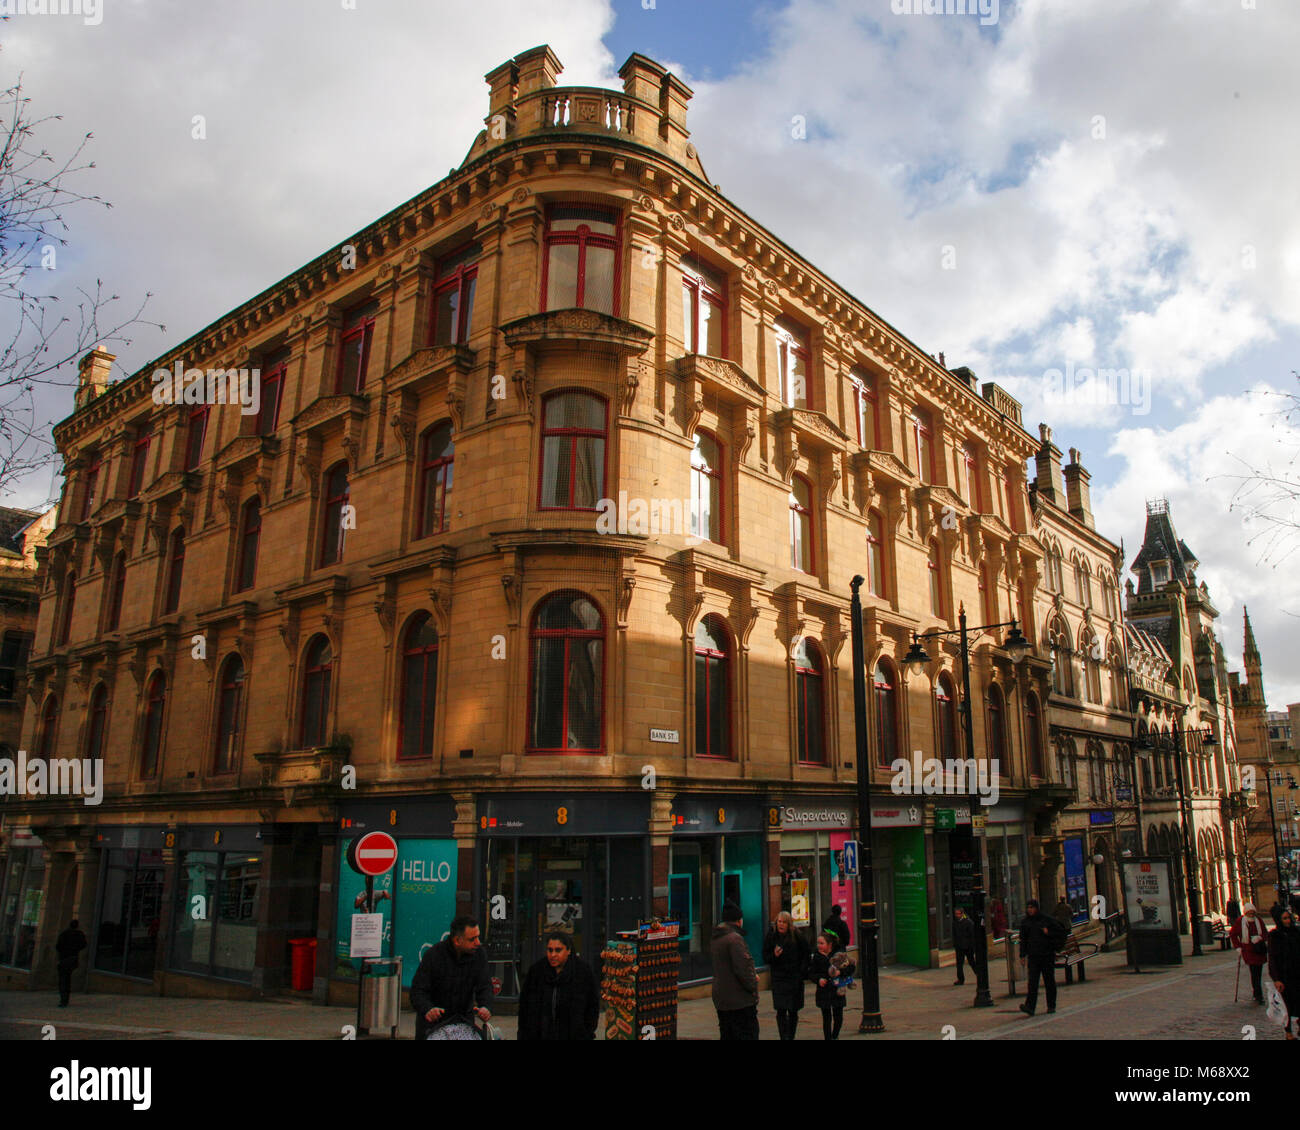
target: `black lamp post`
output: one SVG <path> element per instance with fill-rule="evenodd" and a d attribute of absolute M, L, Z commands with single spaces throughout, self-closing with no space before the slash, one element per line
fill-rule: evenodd
<path fill-rule="evenodd" d="M 1278 900 L 1283 907 L 1289 907 L 1289 885 L 1284 877 L 1278 835 L 1273 794 L 1273 772 L 1271 768 L 1265 773 L 1268 785 L 1269 806 L 1273 843 L 1275 854 L 1274 858 L 1276 878 L 1276 885 L 1279 893 Z M 1289 789 L 1293 790 L 1297 788 L 1297 784 L 1293 776 L 1288 775 Z"/>
<path fill-rule="evenodd" d="M 1189 902 L 1190 927 L 1192 936 L 1192 956 L 1202 956 L 1199 925 L 1201 916 L 1200 897 L 1191 843 L 1191 818 L 1187 808 L 1184 763 L 1184 735 L 1195 733 L 1201 736 L 1203 747 L 1214 748 L 1218 744 L 1212 729 L 1207 727 L 1175 728 L 1173 732 L 1175 743 L 1175 764 L 1183 845 L 1185 879 Z M 1149 741 L 1142 747 L 1149 748 Z"/>
<path fill-rule="evenodd" d="M 855 721 L 859 854 L 859 944 L 863 990 L 863 1013 L 858 1032 L 877 1033 L 885 1031 L 880 1009 L 878 959 L 877 950 L 879 928 L 874 888 L 870 794 L 870 759 L 868 751 L 864 645 L 862 627 L 862 609 L 859 590 L 865 579 L 856 574 L 851 580 L 851 630 Z"/>
<path fill-rule="evenodd" d="M 904 662 L 911 675 L 920 676 L 931 659 L 919 641 L 923 639 L 959 636 L 963 687 L 962 715 L 968 757 L 975 757 L 969 670 L 969 635 L 1004 627 L 1011 628 L 1003 645 L 1013 663 L 1019 664 L 1028 653 L 1029 643 L 1020 631 L 1016 620 L 968 628 L 963 604 L 959 610 L 959 629 L 936 630 L 921 634 L 913 633 L 913 641 Z M 977 855 L 972 896 L 972 915 L 975 925 L 975 962 L 977 985 L 973 1007 L 990 1007 L 994 1004 L 989 989 L 987 961 L 987 942 L 984 919 L 985 897 L 983 882 L 983 854 L 975 837 Z M 972 802 L 972 820 L 975 807 Z"/>

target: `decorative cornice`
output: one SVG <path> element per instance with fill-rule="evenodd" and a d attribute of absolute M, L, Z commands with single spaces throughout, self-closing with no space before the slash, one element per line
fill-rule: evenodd
<path fill-rule="evenodd" d="M 500 329 L 509 348 L 530 347 L 536 348 L 552 343 L 580 343 L 587 349 L 605 348 L 619 353 L 639 354 L 648 349 L 655 337 L 653 331 L 627 321 L 591 310 L 565 309 L 527 316 L 502 325 Z"/>

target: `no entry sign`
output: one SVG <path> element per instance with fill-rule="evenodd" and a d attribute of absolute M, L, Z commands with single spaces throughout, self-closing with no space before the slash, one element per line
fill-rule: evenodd
<path fill-rule="evenodd" d="M 353 870 L 368 877 L 376 877 L 384 874 L 392 868 L 396 862 L 398 850 L 396 841 L 389 835 L 381 831 L 372 831 L 352 841 L 348 848 L 347 859 Z"/>

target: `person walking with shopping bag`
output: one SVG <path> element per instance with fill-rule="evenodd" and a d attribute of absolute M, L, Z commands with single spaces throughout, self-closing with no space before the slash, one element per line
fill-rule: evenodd
<path fill-rule="evenodd" d="M 1300 928 L 1295 925 L 1294 916 L 1290 910 L 1283 910 L 1279 916 L 1279 926 L 1267 937 L 1269 974 L 1274 987 L 1281 996 L 1285 1006 L 1286 1018 L 1285 1025 L 1287 1041 L 1296 1039 L 1290 1022 L 1300 1015 Z"/>
<path fill-rule="evenodd" d="M 1248 902 L 1244 905 L 1242 916 L 1231 926 L 1229 934 L 1231 942 L 1239 951 L 1239 960 L 1247 966 L 1250 975 L 1253 997 L 1256 1004 L 1264 1004 L 1262 981 L 1263 968 L 1268 960 L 1267 937 L 1268 932 L 1253 903 Z"/>

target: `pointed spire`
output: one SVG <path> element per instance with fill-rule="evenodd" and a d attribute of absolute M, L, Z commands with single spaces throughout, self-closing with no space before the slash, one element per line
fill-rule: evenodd
<path fill-rule="evenodd" d="M 1247 608 L 1243 605 L 1244 621 L 1244 660 L 1248 663 L 1253 662 L 1259 664 L 1261 659 L 1254 636 Z"/>

